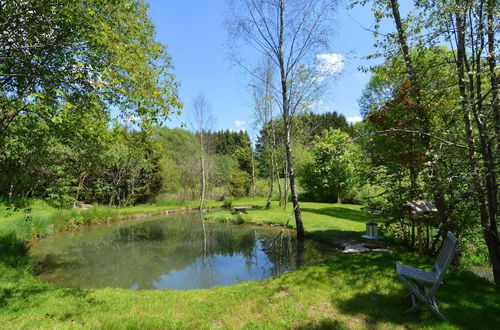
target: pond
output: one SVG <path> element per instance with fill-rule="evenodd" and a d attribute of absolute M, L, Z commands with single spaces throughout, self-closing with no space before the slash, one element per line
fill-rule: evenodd
<path fill-rule="evenodd" d="M 249 280 L 262 280 L 297 268 L 304 264 L 317 260 L 330 252 L 326 249 L 313 241 L 306 241 L 303 246 L 297 246 L 293 232 L 276 228 L 224 224 L 201 221 L 199 214 L 193 213 L 171 215 L 137 222 L 90 227 L 76 232 L 56 234 L 37 242 L 29 249 L 39 278 L 61 286 L 86 288 L 111 287 L 137 289 L 164 289 L 169 288 L 183 290 L 228 285 Z"/>

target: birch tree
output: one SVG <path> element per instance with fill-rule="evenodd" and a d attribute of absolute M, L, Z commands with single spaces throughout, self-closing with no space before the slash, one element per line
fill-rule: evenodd
<path fill-rule="evenodd" d="M 298 240 L 304 238 L 304 230 L 295 177 L 294 160 L 292 149 L 292 118 L 301 110 L 318 97 L 318 88 L 323 81 L 314 69 L 314 62 L 315 56 L 326 50 L 331 33 L 332 24 L 331 19 L 337 1 L 327 0 L 236 0 L 231 2 L 232 17 L 228 22 L 229 31 L 235 48 L 241 47 L 241 43 L 249 45 L 258 52 L 269 58 L 277 73 L 278 84 L 275 88 L 279 96 L 279 105 L 283 121 L 287 168 L 294 212 Z M 245 68 L 245 61 L 236 57 L 238 63 Z"/>
<path fill-rule="evenodd" d="M 208 142 L 208 134 L 213 124 L 213 120 L 208 102 L 206 98 L 203 94 L 199 94 L 198 96 L 194 97 L 192 102 L 193 110 L 193 116 L 195 129 L 198 135 L 199 141 L 200 179 L 200 212 L 203 211 L 203 207 L 206 199 L 207 177 L 207 164 Z"/>
<path fill-rule="evenodd" d="M 255 126 L 270 131 L 265 136 L 267 141 L 263 141 L 265 145 L 265 151 L 268 155 L 269 168 L 268 179 L 269 177 L 268 194 L 265 208 L 270 209 L 274 190 L 274 181 L 277 176 L 276 171 L 276 137 L 273 118 L 274 118 L 274 111 L 275 95 L 273 87 L 273 68 L 269 57 L 265 63 L 256 69 L 257 80 L 254 78 L 251 84 L 252 92 L 254 103 L 254 108 Z"/>

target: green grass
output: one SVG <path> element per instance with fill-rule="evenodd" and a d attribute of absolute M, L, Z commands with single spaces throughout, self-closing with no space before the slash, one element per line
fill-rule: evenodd
<path fill-rule="evenodd" d="M 344 238 L 359 237 L 364 230 L 366 222 L 381 220 L 375 216 L 361 211 L 361 207 L 357 205 L 318 203 L 309 203 L 305 202 L 300 204 L 304 215 L 303 220 L 307 236 L 321 241 L 328 242 Z M 269 210 L 262 208 L 248 210 L 246 214 L 241 215 L 235 214 L 230 210 L 208 214 L 204 218 L 208 220 L 230 223 L 274 224 L 286 225 L 288 220 L 288 225 L 294 229 L 295 223 L 292 213 L 291 203 L 286 210 L 277 205 L 273 205 Z"/>
<path fill-rule="evenodd" d="M 168 200 L 163 200 L 159 201 L 154 204 L 143 204 L 135 206 L 125 207 L 114 207 L 98 205 L 87 210 L 69 209 L 56 209 L 39 200 L 30 200 L 21 207 L 8 207 L 0 203 L 0 234 L 13 232 L 21 239 L 30 239 L 34 237 L 40 237 L 62 231 L 74 230 L 86 225 L 109 223 L 118 221 L 135 219 L 147 216 L 160 215 L 166 211 L 175 210 L 186 210 L 197 209 L 200 203 L 196 201 L 187 201 L 183 202 Z M 231 202 L 233 206 L 238 205 L 245 205 L 259 202 L 259 198 L 245 198 Z M 223 201 L 207 201 L 204 207 L 212 209 L 223 207 Z"/>
<path fill-rule="evenodd" d="M 395 262 L 401 262 L 419 267 L 431 267 L 432 260 L 419 261 L 415 254 L 396 248 L 389 254 L 335 255 L 327 260 L 260 282 L 244 282 L 236 285 L 205 290 L 177 291 L 172 290 L 154 291 L 136 291 L 121 289 L 77 289 L 61 288 L 39 281 L 31 275 L 22 245 L 13 244 L 3 231 L 0 242 L 3 254 L 0 265 L 0 322 L 3 328 L 125 328 L 129 329 L 166 328 L 243 328 L 252 329 L 293 328 L 297 329 L 370 328 L 456 329 L 460 328 L 495 329 L 500 323 L 500 290 L 468 271 L 452 267 L 447 275 L 445 285 L 437 292 L 443 314 L 450 320 L 449 324 L 441 323 L 426 309 L 414 317 L 403 314 L 409 303 L 404 297 L 406 290 L 395 278 Z M 302 203 L 304 223 L 309 237 L 328 241 L 343 237 L 358 237 L 365 227 L 365 222 L 374 219 L 361 211 L 358 206 L 331 204 Z M 284 211 L 276 206 L 269 210 L 250 210 L 246 220 L 253 221 L 257 218 L 267 223 L 285 223 L 290 211 Z M 264 204 L 263 200 L 236 201 L 233 205 Z M 230 215 L 228 211 L 208 215 L 213 220 Z"/>

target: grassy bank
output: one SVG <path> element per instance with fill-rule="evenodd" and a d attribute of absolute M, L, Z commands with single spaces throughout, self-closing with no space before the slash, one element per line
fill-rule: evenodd
<path fill-rule="evenodd" d="M 41 282 L 32 276 L 27 258 L 13 248 L 3 253 L 0 265 L 0 324 L 5 328 L 141 328 L 258 328 L 262 329 L 283 328 L 307 329 L 358 328 L 438 328 L 451 329 L 466 328 L 495 329 L 500 323 L 500 291 L 491 284 L 467 271 L 452 267 L 447 275 L 445 284 L 438 292 L 442 311 L 450 320 L 449 324 L 439 323 L 427 309 L 415 316 L 407 316 L 403 314 L 409 303 L 404 297 L 406 290 L 395 278 L 395 262 L 401 262 L 420 267 L 431 267 L 432 260 L 419 261 L 416 255 L 397 248 L 389 254 L 336 255 L 325 261 L 261 282 L 246 282 L 227 287 L 220 287 L 207 290 L 176 291 L 172 290 L 154 291 L 137 291 L 121 289 L 68 289 Z M 358 237 L 371 217 L 363 213 L 357 206 L 329 204 L 303 203 L 304 221 L 308 236 L 327 241 L 343 237 Z M 276 207 L 269 210 L 250 210 L 248 220 L 259 218 L 265 223 L 285 223 L 289 212 Z M 229 213 L 224 211 L 206 216 L 215 221 L 227 217 Z M 234 206 L 257 203 L 263 206 L 264 201 L 246 201 L 234 202 Z M 1 227 L 7 223 L 2 220 Z"/>
<path fill-rule="evenodd" d="M 187 201 L 183 202 L 167 200 L 158 201 L 154 204 L 145 204 L 127 207 L 114 207 L 97 205 L 87 210 L 73 209 L 57 209 L 50 206 L 40 200 L 31 200 L 18 207 L 12 206 L 11 208 L 4 204 L 0 204 L 0 233 L 4 233 L 9 232 L 16 235 L 21 239 L 30 239 L 36 237 L 41 237 L 57 232 L 77 229 L 81 227 L 95 224 L 110 223 L 118 221 L 136 219 L 150 216 L 161 215 L 174 210 L 185 211 L 199 208 L 199 202 L 193 201 Z M 257 198 L 248 198 L 234 201 L 234 205 L 243 205 L 255 203 L 259 201 Z M 224 205 L 222 201 L 208 201 L 205 206 L 208 208 L 220 208 Z"/>
<path fill-rule="evenodd" d="M 365 231 L 365 223 L 372 221 L 380 221 L 381 219 L 370 214 L 361 211 L 361 207 L 357 205 L 302 202 L 301 207 L 304 214 L 303 220 L 307 235 L 312 238 L 326 242 L 343 238 L 359 237 L 362 232 Z M 240 224 L 244 223 L 255 224 L 272 224 L 287 225 L 292 228 L 296 227 L 292 212 L 291 204 L 285 211 L 283 207 L 276 205 L 267 210 L 263 208 L 249 209 L 246 214 L 236 214 L 230 209 L 205 215 L 205 219 L 219 222 Z"/>

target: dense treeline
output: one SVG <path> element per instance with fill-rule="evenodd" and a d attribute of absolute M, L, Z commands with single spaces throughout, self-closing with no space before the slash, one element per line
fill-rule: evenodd
<path fill-rule="evenodd" d="M 110 130 L 110 118 L 106 113 L 98 111 L 94 113 L 82 109 L 69 112 L 58 123 L 44 121 L 29 113 L 21 114 L 9 125 L 2 141 L 6 151 L 0 155 L 0 193 L 5 199 L 28 198 L 33 197 L 46 199 L 55 205 L 66 207 L 81 203 L 94 203 L 110 205 L 127 205 L 152 201 L 159 197 L 183 200 L 195 200 L 199 198 L 200 180 L 200 160 L 197 152 L 199 145 L 198 133 L 193 133 L 183 129 L 155 128 L 140 130 L 129 125 L 115 123 Z M 269 177 L 266 149 L 272 147 L 260 142 L 266 140 L 266 130 L 262 129 L 254 156 L 248 132 L 221 131 L 205 132 L 208 148 L 207 166 L 208 198 L 213 199 L 247 196 L 254 193 L 252 187 L 257 179 Z M 302 127 L 294 143 L 294 148 L 304 149 L 314 145 L 314 138 L 327 128 L 339 128 L 346 132 L 352 130 L 343 116 L 334 112 L 322 114 L 305 114 L 298 117 L 296 128 Z M 284 188 L 286 175 L 282 138 L 278 138 L 276 148 L 281 148 L 279 177 Z M 258 184 L 257 194 L 267 193 L 263 186 Z M 84 120 L 86 125 L 78 124 Z M 277 119 L 274 124 L 281 125 Z"/>
<path fill-rule="evenodd" d="M 71 131 L 56 135 L 52 126 L 30 115 L 21 115 L 9 127 L 9 134 L 4 140 L 6 151 L 0 155 L 0 193 L 9 200 L 32 197 L 43 198 L 58 206 L 70 206 L 78 202 L 96 203 L 114 205 L 128 205 L 149 200 L 159 192 L 161 179 L 159 175 L 158 157 L 154 153 L 152 145 L 145 132 L 132 132 L 118 126 L 111 130 L 107 127 L 108 123 L 105 119 L 90 130 L 80 125 L 72 126 Z M 65 129 L 62 124 L 58 129 Z"/>
<path fill-rule="evenodd" d="M 228 130 L 224 131 L 205 132 L 207 151 L 205 157 L 206 167 L 207 199 L 223 199 L 227 197 L 241 197 L 250 194 L 252 167 L 252 152 L 249 135 L 244 131 L 234 132 Z M 181 129 L 158 128 L 153 135 L 153 139 L 160 148 L 161 158 L 160 157 L 161 176 L 163 180 L 163 186 L 161 191 L 165 197 L 183 200 L 195 200 L 199 198 L 201 179 L 200 170 L 201 166 L 198 152 L 199 146 L 199 133 L 194 133 Z"/>
<path fill-rule="evenodd" d="M 29 115 L 21 115 L 9 127 L 9 133 L 3 142 L 8 151 L 0 155 L 0 195 L 10 200 L 30 197 L 43 198 L 55 205 L 67 207 L 79 203 L 95 203 L 121 206 L 152 201 L 160 195 L 181 200 L 194 200 L 199 198 L 200 179 L 197 134 L 181 129 L 155 128 L 147 130 L 135 130 L 116 124 L 112 130 L 108 128 L 109 121 L 105 118 L 89 132 L 83 125 L 72 126 L 71 131 L 61 135 L 55 134 L 52 126 Z M 250 194 L 252 167 L 252 154 L 249 135 L 244 132 L 208 132 L 211 147 L 208 154 L 208 190 L 210 198 L 219 199 L 231 196 L 241 197 Z M 58 129 L 66 129 L 60 125 Z"/>

